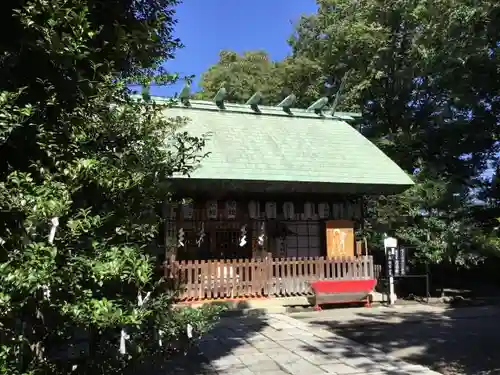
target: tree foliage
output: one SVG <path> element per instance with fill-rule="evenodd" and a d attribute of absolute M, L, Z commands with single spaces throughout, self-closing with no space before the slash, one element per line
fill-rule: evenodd
<path fill-rule="evenodd" d="M 127 83 L 170 83 L 177 78 L 161 70 L 160 63 L 171 57 L 181 43 L 172 37 L 175 0 L 139 1 L 31 0 L 2 2 L 1 21 L 11 31 L 1 35 L 0 80 L 0 287 L 0 373 L 7 374 L 123 373 L 126 368 L 158 350 L 161 335 L 164 343 L 178 336 L 179 328 L 174 322 L 185 323 L 171 305 L 171 295 L 165 293 L 165 282 L 155 271 L 159 242 L 157 231 L 161 221 L 161 206 L 169 194 L 165 180 L 174 173 L 187 174 L 201 160 L 204 138 L 193 137 L 182 131 L 183 119 L 170 119 L 165 116 L 165 107 L 132 96 Z M 90 342 L 84 354 L 67 356 L 78 330 L 84 330 Z M 206 311 L 208 316 L 192 315 L 191 324 L 201 333 L 212 312 Z"/>
<path fill-rule="evenodd" d="M 426 1 L 342 0 L 318 0 L 318 13 L 300 19 L 290 40 L 292 55 L 281 62 L 275 62 L 273 76 L 278 79 L 263 82 L 271 97 L 276 96 L 285 87 L 298 96 L 299 106 L 305 107 L 324 94 L 332 98 L 344 76 L 349 72 L 342 98 L 342 109 L 363 112 L 362 132 L 415 179 L 415 187 L 398 196 L 369 200 L 368 207 L 367 233 L 372 239 L 372 245 L 380 244 L 382 232 L 391 233 L 418 247 L 421 255 L 434 262 L 446 261 L 463 263 L 478 259 L 475 252 L 484 246 L 484 236 L 489 236 L 476 207 L 477 193 L 484 186 L 484 176 L 491 162 L 498 158 L 499 74 L 500 6 L 494 1 L 468 2 L 453 0 Z M 209 87 L 211 76 L 204 75 L 202 87 Z M 218 66 L 210 69 L 224 71 L 226 67 Z"/>
<path fill-rule="evenodd" d="M 435 262 L 465 260 L 476 247 L 469 239 L 479 238 L 470 234 L 478 231 L 475 224 L 466 219 L 464 212 L 471 203 L 473 189 L 477 186 L 478 178 L 486 170 L 488 163 L 497 153 L 498 86 L 498 32 L 496 21 L 499 6 L 495 3 L 469 3 L 447 0 L 432 3 L 403 1 L 391 2 L 366 0 L 357 2 L 319 0 L 318 14 L 302 20 L 292 41 L 294 54 L 321 61 L 323 72 L 339 77 L 347 71 L 351 72 L 345 99 L 347 103 L 358 103 L 365 120 L 363 132 L 378 145 L 405 170 L 415 176 L 416 186 L 409 191 L 395 198 L 383 199 L 376 205 L 371 222 L 372 228 L 390 231 L 419 248 L 421 253 Z"/>
<path fill-rule="evenodd" d="M 274 75 L 275 65 L 269 58 L 266 52 L 262 51 L 249 51 L 240 56 L 235 52 L 225 50 L 220 52 L 218 62 L 204 73 L 201 80 L 202 91 L 198 93 L 197 98 L 211 100 L 222 86 L 227 90 L 227 95 L 226 100 L 237 103 L 243 103 L 251 97 L 256 91 L 260 91 L 264 95 L 263 103 L 272 103 L 276 93 L 272 83 L 277 79 Z"/>
<path fill-rule="evenodd" d="M 211 100 L 220 88 L 224 87 L 227 91 L 227 102 L 244 103 L 257 91 L 261 92 L 263 96 L 261 105 L 276 105 L 289 94 L 294 93 L 298 99 L 297 106 L 306 107 L 321 96 L 330 94 L 333 88 L 319 87 L 317 83 L 322 74 L 319 64 L 309 59 L 299 57 L 293 58 L 287 58 L 282 61 L 271 61 L 267 53 L 263 51 L 249 51 L 239 55 L 235 51 L 221 51 L 219 61 L 202 74 L 200 82 L 201 91 L 195 94 L 196 99 Z"/>

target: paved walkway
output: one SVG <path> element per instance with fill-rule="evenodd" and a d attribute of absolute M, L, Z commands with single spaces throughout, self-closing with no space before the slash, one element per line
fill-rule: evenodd
<path fill-rule="evenodd" d="M 375 323 L 402 323 L 426 321 L 447 321 L 459 319 L 480 318 L 486 318 L 500 315 L 500 306 L 485 306 L 471 307 L 451 308 L 442 305 L 410 304 L 409 305 L 383 306 L 376 306 L 368 309 L 356 308 L 327 309 L 320 311 L 309 311 L 292 313 L 289 315 L 296 319 L 318 323 L 322 322 L 334 324 L 338 326 L 358 324 L 361 325 Z"/>
<path fill-rule="evenodd" d="M 330 374 L 347 375 L 351 374 L 392 375 L 440 375 L 422 366 L 415 365 L 399 360 L 371 347 L 367 347 L 323 329 L 281 314 L 270 314 L 260 317 L 227 318 L 208 336 L 201 343 L 201 353 L 199 358 L 189 358 L 189 362 L 182 365 L 182 368 L 170 368 L 169 373 L 176 374 L 263 375 L 307 375 Z"/>

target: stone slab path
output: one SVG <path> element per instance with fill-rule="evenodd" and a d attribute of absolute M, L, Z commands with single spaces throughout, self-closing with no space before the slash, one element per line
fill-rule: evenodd
<path fill-rule="evenodd" d="M 351 374 L 392 375 L 438 375 L 440 374 L 422 366 L 410 364 L 388 355 L 376 349 L 368 347 L 337 335 L 329 331 L 313 326 L 306 322 L 297 320 L 289 316 L 280 314 L 270 314 L 258 317 L 225 318 L 211 334 L 203 339 L 200 345 L 200 353 L 198 357 L 187 357 L 184 362 L 170 367 L 168 374 L 196 375 L 200 374 L 237 375 L 307 375 L 330 374 L 347 375 Z"/>

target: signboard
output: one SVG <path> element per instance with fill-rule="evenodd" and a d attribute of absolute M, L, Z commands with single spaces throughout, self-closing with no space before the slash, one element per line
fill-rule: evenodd
<path fill-rule="evenodd" d="M 294 206 L 293 202 L 285 202 L 283 205 L 283 212 L 285 219 L 289 220 L 293 220 L 295 215 Z"/>
<path fill-rule="evenodd" d="M 318 208 L 318 212 L 319 216 L 321 219 L 325 219 L 329 218 L 330 214 L 330 212 L 329 203 L 323 202 L 324 203 L 319 203 Z"/>
<path fill-rule="evenodd" d="M 354 222 L 347 220 L 331 220 L 326 222 L 326 238 L 327 256 L 329 259 L 337 257 L 354 257 Z"/>
<path fill-rule="evenodd" d="M 388 249 L 389 248 L 397 248 L 398 245 L 397 240 L 396 238 L 390 237 L 386 237 L 384 240 L 384 248 Z"/>
<path fill-rule="evenodd" d="M 398 271 L 399 273 L 399 268 L 395 268 L 395 254 L 397 251 L 397 239 L 392 237 L 386 237 L 384 240 L 384 245 L 386 256 L 386 267 L 387 277 L 391 278 L 395 276 L 395 272 Z"/>
<path fill-rule="evenodd" d="M 395 303 L 396 297 L 394 291 L 394 277 L 398 277 L 405 276 L 407 268 L 406 262 L 407 258 L 406 249 L 402 247 L 398 249 L 398 242 L 396 238 L 386 237 L 384 240 L 384 245 L 386 257 L 386 273 L 389 280 L 389 291 L 388 295 L 390 304 L 392 305 Z"/>
<path fill-rule="evenodd" d="M 193 218 L 194 212 L 194 208 L 192 203 L 185 203 L 187 204 L 183 204 L 182 208 L 183 218 L 186 220 L 192 220 Z"/>
<path fill-rule="evenodd" d="M 259 217 L 260 215 L 260 202 L 256 201 L 250 201 L 248 205 L 248 211 L 250 219 L 255 219 Z"/>
<path fill-rule="evenodd" d="M 387 277 L 392 277 L 394 276 L 393 263 L 394 265 L 393 256 L 393 252 L 389 250 L 387 253 L 386 258 L 387 262 L 386 267 Z"/>
<path fill-rule="evenodd" d="M 308 202 L 304 203 L 304 213 L 303 215 L 305 220 L 308 220 L 313 219 L 314 215 L 314 206 L 311 202 Z"/>
<path fill-rule="evenodd" d="M 266 201 L 265 206 L 266 217 L 270 219 L 275 219 L 277 216 L 277 209 L 276 202 L 267 202 Z"/>
<path fill-rule="evenodd" d="M 396 249 L 392 248 L 387 249 L 386 264 L 387 273 L 387 277 L 402 276 L 406 275 L 407 269 L 407 252 L 405 248 L 401 247 Z"/>
<path fill-rule="evenodd" d="M 226 217 L 229 219 L 235 219 L 236 217 L 237 205 L 236 201 L 227 201 L 226 204 Z"/>
<path fill-rule="evenodd" d="M 406 248 L 402 247 L 400 248 L 399 249 L 399 257 L 400 271 L 400 275 L 406 275 L 407 265 L 406 261 L 407 261 L 407 254 Z"/>
<path fill-rule="evenodd" d="M 401 268 L 400 267 L 400 256 L 399 249 L 395 249 L 393 255 L 393 262 L 394 272 L 394 276 L 399 276 Z"/>
<path fill-rule="evenodd" d="M 218 202 L 216 201 L 211 201 L 207 202 L 207 217 L 210 219 L 216 219 L 218 215 Z"/>

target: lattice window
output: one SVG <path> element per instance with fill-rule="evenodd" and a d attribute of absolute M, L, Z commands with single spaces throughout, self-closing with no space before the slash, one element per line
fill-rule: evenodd
<path fill-rule="evenodd" d="M 217 258 L 224 259 L 235 259 L 244 258 L 247 256 L 246 251 L 247 245 L 243 247 L 240 246 L 240 232 L 241 231 L 237 230 L 224 229 L 215 231 L 215 250 Z"/>
<path fill-rule="evenodd" d="M 323 255 L 321 247 L 321 225 L 319 221 L 294 221 L 285 223 L 287 228 L 286 235 L 284 243 L 285 247 L 285 257 L 314 257 Z"/>
<path fill-rule="evenodd" d="M 179 247 L 177 257 L 178 255 L 179 260 L 189 260 L 206 259 L 210 259 L 214 258 L 211 253 L 210 248 L 210 233 L 205 233 L 201 242 L 200 239 L 200 235 L 199 231 L 192 227 L 186 226 L 188 227 L 185 231 L 184 247 Z"/>

